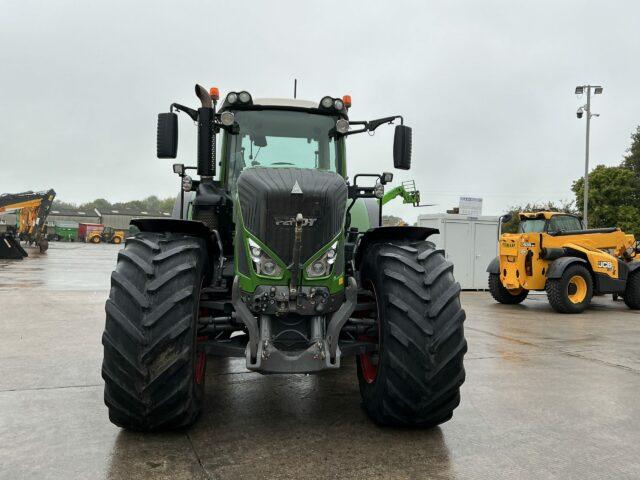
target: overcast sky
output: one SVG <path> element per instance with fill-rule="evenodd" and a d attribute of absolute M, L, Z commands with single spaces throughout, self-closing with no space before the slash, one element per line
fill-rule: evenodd
<path fill-rule="evenodd" d="M 192 85 L 219 86 L 221 93 L 245 88 L 255 97 L 291 97 L 294 76 L 299 79 L 299 97 L 318 101 L 322 96 L 350 94 L 354 103 L 349 116 L 356 121 L 400 113 L 413 129 L 413 170 L 406 172 L 395 171 L 397 180 L 415 178 L 424 200 L 438 206 L 416 209 L 395 205 L 388 210 L 413 221 L 418 213 L 440 212 L 457 205 L 459 196 L 482 196 L 485 214 L 499 214 L 509 205 L 520 202 L 571 199 L 570 184 L 583 173 L 585 121 L 576 119 L 575 110 L 587 100 L 573 95 L 575 84 L 604 84 L 604 95 L 593 98 L 593 111 L 602 114 L 592 122 L 592 164 L 618 165 L 629 144 L 629 136 L 640 120 L 640 2 L 538 1 L 534 2 L 494 1 L 403 2 L 399 1 L 250 1 L 216 2 L 48 1 L 2 0 L 0 22 L 0 193 L 53 187 L 61 200 L 80 202 L 102 197 L 115 201 L 176 194 L 177 182 L 169 161 L 155 158 L 156 115 L 174 101 L 197 106 Z M 380 127 L 374 137 L 362 135 L 349 138 L 349 173 L 392 170 L 392 128 Z M 182 117 L 178 160 L 195 164 L 195 128 Z"/>

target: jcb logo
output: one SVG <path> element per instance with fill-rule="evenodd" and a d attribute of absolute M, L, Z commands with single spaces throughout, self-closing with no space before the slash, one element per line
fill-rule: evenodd
<path fill-rule="evenodd" d="M 613 268 L 613 263 L 610 261 L 598 261 L 597 264 L 598 267 L 603 269 L 612 270 Z"/>

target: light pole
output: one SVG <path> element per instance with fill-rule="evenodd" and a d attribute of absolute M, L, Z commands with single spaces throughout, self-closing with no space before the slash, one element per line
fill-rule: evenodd
<path fill-rule="evenodd" d="M 584 229 L 588 228 L 588 183 L 589 161 L 590 126 L 591 117 L 598 117 L 599 115 L 591 112 L 591 93 L 593 88 L 593 95 L 602 94 L 603 90 L 602 86 L 583 85 L 575 87 L 575 95 L 582 95 L 586 88 L 587 96 L 587 103 L 584 105 L 578 108 L 576 114 L 579 119 L 583 117 L 583 112 L 586 112 L 586 129 L 585 154 L 584 192 L 583 207 L 583 211 Z"/>

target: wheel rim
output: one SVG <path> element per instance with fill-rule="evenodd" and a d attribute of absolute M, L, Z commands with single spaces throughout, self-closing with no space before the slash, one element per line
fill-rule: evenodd
<path fill-rule="evenodd" d="M 377 325 L 378 334 L 376 338 L 370 335 L 363 335 L 358 337 L 358 340 L 370 342 L 377 344 L 377 352 L 366 352 L 359 355 L 359 360 L 363 377 L 366 383 L 370 384 L 374 383 L 377 377 L 380 353 L 380 326 L 381 320 L 379 307 L 377 298 L 377 293 L 372 283 L 368 282 L 369 285 L 374 295 L 374 301 L 376 305 Z"/>
<path fill-rule="evenodd" d="M 515 289 L 507 290 L 512 296 L 516 296 L 522 293 L 522 288 L 519 288 Z"/>
<path fill-rule="evenodd" d="M 570 301 L 575 304 L 578 304 L 584 301 L 587 295 L 587 284 L 585 279 L 580 275 L 575 275 L 571 277 L 567 286 L 567 295 Z"/>
<path fill-rule="evenodd" d="M 194 373 L 195 383 L 199 385 L 203 383 L 204 379 L 205 370 L 206 364 L 206 353 L 204 350 L 198 351 L 198 343 L 208 340 L 206 336 L 198 336 L 196 343 L 196 360 L 194 369 L 195 371 Z"/>
<path fill-rule="evenodd" d="M 200 308 L 200 304 L 202 299 L 202 290 L 205 282 L 201 281 L 198 297 L 198 304 L 196 310 L 196 318 L 195 325 L 196 333 L 195 350 L 196 350 L 194 366 L 194 380 L 197 385 L 201 385 L 204 381 L 207 359 L 206 352 L 202 343 L 208 340 L 207 336 L 198 335 L 197 328 L 198 330 L 198 319 L 199 317 L 208 313 L 206 309 Z"/>

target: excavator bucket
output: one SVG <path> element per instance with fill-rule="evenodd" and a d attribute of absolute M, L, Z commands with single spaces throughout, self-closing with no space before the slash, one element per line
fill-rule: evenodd
<path fill-rule="evenodd" d="M 0 259 L 14 259 L 21 260 L 28 255 L 17 239 L 13 235 L 0 234 Z"/>

